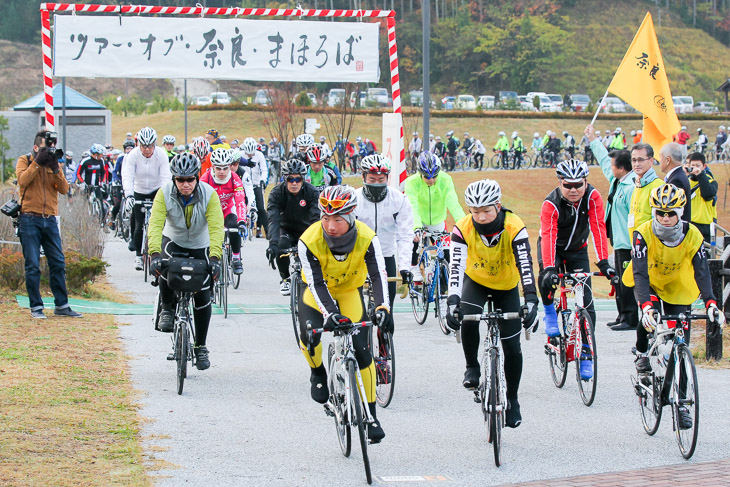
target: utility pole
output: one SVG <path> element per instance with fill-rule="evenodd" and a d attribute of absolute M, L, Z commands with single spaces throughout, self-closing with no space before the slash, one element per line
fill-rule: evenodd
<path fill-rule="evenodd" d="M 430 0 L 423 0 L 421 5 L 422 11 L 422 20 L 423 24 L 422 31 L 422 50 L 423 57 L 422 64 L 423 88 L 422 92 L 423 96 L 423 131 L 422 140 L 427 143 L 429 134 L 430 112 Z"/>

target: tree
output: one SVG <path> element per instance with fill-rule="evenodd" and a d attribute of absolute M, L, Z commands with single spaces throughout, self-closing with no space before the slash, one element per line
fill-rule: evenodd
<path fill-rule="evenodd" d="M 4 132 L 9 129 L 8 119 L 0 115 L 0 182 L 4 183 L 7 178 L 12 175 L 13 167 L 10 161 L 6 160 L 6 154 L 10 147 L 8 140 L 4 136 Z"/>

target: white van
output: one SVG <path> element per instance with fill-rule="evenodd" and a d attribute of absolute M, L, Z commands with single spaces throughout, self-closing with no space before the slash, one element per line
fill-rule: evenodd
<path fill-rule="evenodd" d="M 346 91 L 343 89 L 338 89 L 334 88 L 330 90 L 327 99 L 327 105 L 330 107 L 335 107 L 344 105 L 346 96 Z"/>
<path fill-rule="evenodd" d="M 693 113 L 694 103 L 693 97 L 689 96 L 673 96 L 672 98 L 676 114 L 677 113 Z"/>

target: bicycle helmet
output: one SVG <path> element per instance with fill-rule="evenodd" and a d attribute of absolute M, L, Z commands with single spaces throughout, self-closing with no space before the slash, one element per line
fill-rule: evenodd
<path fill-rule="evenodd" d="M 91 155 L 92 154 L 100 154 L 102 155 L 106 153 L 106 148 L 102 145 L 97 143 L 93 143 L 89 151 Z"/>
<path fill-rule="evenodd" d="M 356 142 L 361 142 L 362 140 L 363 139 L 359 136 L 357 137 L 356 138 Z"/>
<path fill-rule="evenodd" d="M 263 137 L 259 137 L 258 141 L 260 145 L 261 144 L 265 144 L 265 138 Z"/>
<path fill-rule="evenodd" d="M 504 131 L 500 131 L 499 133 L 498 131 L 498 136 L 501 137 L 506 135 Z"/>
<path fill-rule="evenodd" d="M 423 151 L 419 157 L 418 165 L 418 169 L 420 173 L 428 179 L 432 179 L 436 177 L 440 170 L 441 166 L 441 162 L 438 157 L 434 154 L 428 151 Z"/>
<path fill-rule="evenodd" d="M 84 151 L 81 156 L 82 158 L 83 159 L 84 159 L 90 156 L 90 152 L 88 151 Z"/>
<path fill-rule="evenodd" d="M 485 180 L 475 181 L 468 185 L 465 191 L 465 202 L 470 207 L 477 208 L 491 206 L 500 203 L 502 193 L 498 182 L 490 179 L 483 179 Z"/>
<path fill-rule="evenodd" d="M 174 145 L 176 141 L 175 137 L 171 135 L 165 135 L 162 140 L 163 144 L 172 144 Z"/>
<path fill-rule="evenodd" d="M 697 131 L 699 133 L 700 133 L 704 130 L 702 128 L 698 128 Z"/>
<path fill-rule="evenodd" d="M 650 195 L 650 204 L 652 208 L 664 211 L 682 209 L 686 206 L 686 196 L 684 190 L 671 184 L 663 184 L 652 191 Z"/>
<path fill-rule="evenodd" d="M 198 137 L 193 140 L 192 145 L 192 151 L 196 157 L 200 160 L 204 160 L 211 151 L 211 147 L 208 141 L 203 137 Z"/>
<path fill-rule="evenodd" d="M 719 130 L 723 131 L 724 129 L 725 131 L 725 126 L 721 125 L 719 126 Z"/>
<path fill-rule="evenodd" d="M 563 131 L 563 136 L 567 136 L 569 135 L 568 131 Z"/>
<path fill-rule="evenodd" d="M 570 159 L 561 162 L 557 165 L 556 172 L 559 180 L 575 181 L 585 179 L 588 175 L 589 171 L 586 163 L 578 159 Z"/>
<path fill-rule="evenodd" d="M 137 133 L 138 141 L 141 145 L 154 145 L 157 140 L 157 133 L 153 128 L 149 127 L 144 127 Z"/>
<path fill-rule="evenodd" d="M 390 162 L 388 158 L 380 154 L 375 154 L 364 157 L 360 163 L 360 167 L 363 173 L 363 177 L 366 174 L 383 174 L 387 175 L 391 172 Z"/>
<path fill-rule="evenodd" d="M 324 162 L 326 154 L 319 145 L 315 144 L 315 145 L 310 146 L 306 153 L 306 158 L 309 163 L 315 163 Z"/>
<path fill-rule="evenodd" d="M 344 215 L 352 213 L 357 205 L 357 198 L 354 188 L 348 185 L 327 186 L 321 193 L 319 197 L 318 206 L 323 215 Z"/>
<path fill-rule="evenodd" d="M 320 143 L 321 143 L 325 142 L 326 138 L 325 136 L 320 136 Z"/>
<path fill-rule="evenodd" d="M 233 159 L 232 155 L 231 150 L 226 149 L 222 148 L 218 148 L 211 153 L 210 161 L 213 166 L 220 167 L 229 167 Z"/>
<path fill-rule="evenodd" d="M 537 132 L 536 131 L 533 135 L 533 137 L 537 138 L 538 137 L 541 135 Z"/>
<path fill-rule="evenodd" d="M 518 136 L 518 132 L 517 131 L 513 131 L 511 135 L 512 140 L 513 139 L 517 137 Z"/>
<path fill-rule="evenodd" d="M 256 140 L 251 137 L 247 137 L 244 141 L 241 147 L 243 151 L 247 156 L 251 156 L 255 153 L 257 149 L 257 145 Z"/>
<path fill-rule="evenodd" d="M 198 177 L 201 165 L 199 158 L 194 154 L 190 152 L 183 152 L 183 153 L 175 155 L 170 162 L 170 170 L 173 177 L 189 177 L 193 176 Z"/>
<path fill-rule="evenodd" d="M 301 147 L 309 147 L 315 144 L 314 137 L 310 134 L 301 134 L 296 137 L 295 142 L 296 147 L 300 148 Z"/>
<path fill-rule="evenodd" d="M 281 172 L 284 177 L 291 175 L 306 175 L 307 171 L 307 167 L 304 162 L 299 159 L 291 159 L 283 164 L 281 168 Z"/>
<path fill-rule="evenodd" d="M 135 146 L 135 141 L 132 139 L 126 139 L 123 143 L 123 147 L 124 149 L 129 148 L 134 148 Z"/>

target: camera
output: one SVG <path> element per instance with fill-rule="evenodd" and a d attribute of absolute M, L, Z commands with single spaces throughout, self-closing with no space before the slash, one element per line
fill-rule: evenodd
<path fill-rule="evenodd" d="M 64 154 L 63 150 L 55 147 L 57 143 L 58 137 L 58 132 L 53 132 L 47 131 L 45 134 L 45 145 L 48 149 L 50 154 L 58 159 L 62 158 Z"/>

